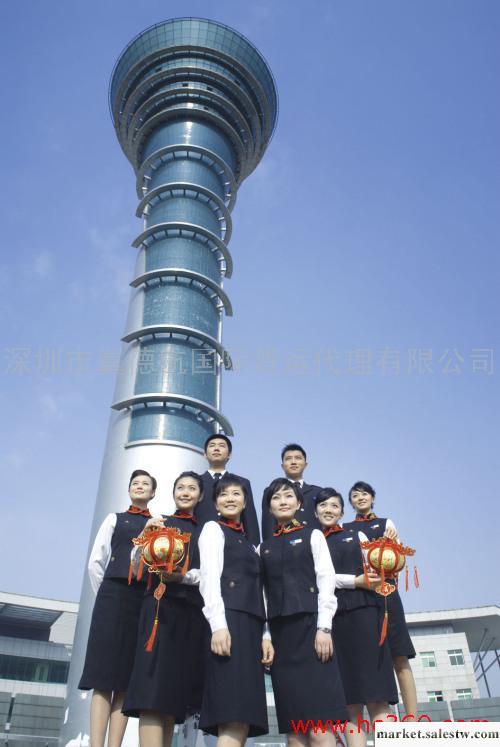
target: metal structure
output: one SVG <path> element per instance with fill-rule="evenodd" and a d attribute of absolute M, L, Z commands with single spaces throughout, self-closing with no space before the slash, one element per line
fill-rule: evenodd
<path fill-rule="evenodd" d="M 231 358 L 222 343 L 222 316 L 233 312 L 222 282 L 232 274 L 233 262 L 227 245 L 231 235 L 231 213 L 239 184 L 256 168 L 272 136 L 277 116 L 277 93 L 270 69 L 258 50 L 242 35 L 224 25 L 208 20 L 190 18 L 169 20 L 149 28 L 137 36 L 120 55 L 112 75 L 109 96 L 111 114 L 119 142 L 135 171 L 138 200 L 137 216 L 143 219 L 143 227 L 133 244 L 138 250 L 127 323 L 92 528 L 92 538 L 106 514 L 127 507 L 127 480 L 133 468 L 145 468 L 157 477 L 159 485 L 155 508 L 169 511 L 172 480 L 184 469 L 203 470 L 202 446 L 207 436 L 218 431 L 233 435 L 229 420 L 221 412 L 221 368 L 231 369 Z M 85 650 L 94 597 L 86 580 L 83 585 L 68 690 L 66 719 L 61 744 L 87 744 L 89 698 L 77 691 Z"/>

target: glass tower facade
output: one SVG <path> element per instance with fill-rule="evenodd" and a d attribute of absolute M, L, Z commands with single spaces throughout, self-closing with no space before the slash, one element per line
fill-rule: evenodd
<path fill-rule="evenodd" d="M 232 273 L 232 260 L 228 247 L 231 231 L 231 212 L 239 183 L 254 170 L 266 148 L 274 128 L 277 112 L 277 96 L 271 72 L 259 52 L 240 34 L 220 24 L 200 19 L 174 19 L 147 29 L 127 46 L 114 68 L 110 90 L 110 107 L 118 139 L 137 176 L 138 214 L 143 220 L 143 229 L 133 243 L 139 251 L 136 275 L 131 285 L 137 290 L 132 325 L 123 340 L 134 349 L 137 360 L 132 391 L 113 405 L 116 410 L 130 410 L 129 444 L 150 442 L 183 443 L 200 448 L 208 434 L 220 431 L 232 435 L 230 423 L 220 412 L 220 369 L 231 368 L 231 357 L 221 344 L 222 315 L 232 313 L 230 300 L 223 289 L 223 280 Z"/>
<path fill-rule="evenodd" d="M 232 435 L 231 425 L 220 409 L 221 369 L 231 369 L 231 357 L 222 345 L 222 318 L 232 314 L 231 302 L 223 286 L 234 268 L 228 245 L 231 234 L 231 214 L 239 184 L 254 170 L 264 153 L 274 129 L 277 115 L 277 94 L 270 69 L 257 49 L 239 33 L 221 24 L 201 19 L 175 19 L 153 26 L 137 36 L 122 52 L 113 71 L 109 95 L 111 115 L 119 142 L 136 175 L 137 215 L 143 223 L 133 243 L 137 253 L 131 296 L 91 532 L 91 543 L 106 514 L 127 509 L 129 475 L 137 467 L 148 471 L 158 479 L 158 492 L 150 507 L 153 513 L 168 513 L 173 509 L 171 494 L 173 480 L 184 470 L 204 471 L 203 444 L 208 435 L 219 432 Z M 60 742 L 67 747 L 88 747 L 90 693 L 80 693 L 77 688 L 83 666 L 94 596 L 85 573 L 69 675 L 65 718 Z M 122 747 L 138 744 L 135 719 L 131 719 Z"/>

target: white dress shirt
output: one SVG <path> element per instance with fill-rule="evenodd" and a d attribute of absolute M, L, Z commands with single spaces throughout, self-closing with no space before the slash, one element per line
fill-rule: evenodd
<path fill-rule="evenodd" d="M 204 526 L 199 538 L 200 566 L 200 591 L 204 601 L 203 612 L 210 626 L 212 633 L 222 629 L 228 629 L 223 598 L 222 599 L 220 580 L 223 571 L 225 538 L 223 530 L 217 522 L 209 521 Z M 270 638 L 266 623 L 264 627 L 263 638 Z"/>
<path fill-rule="evenodd" d="M 214 475 L 217 474 L 221 477 L 218 478 L 220 479 L 225 475 L 227 471 L 226 469 L 221 470 L 217 470 L 209 469 L 207 471 L 209 472 L 213 479 L 214 477 Z"/>
<path fill-rule="evenodd" d="M 337 572 L 336 577 L 335 588 L 340 589 L 355 589 L 355 580 L 356 576 L 353 574 L 338 574 Z"/>
<path fill-rule="evenodd" d="M 91 585 L 94 592 L 96 594 L 103 580 L 106 569 L 111 557 L 111 541 L 116 525 L 117 517 L 116 513 L 110 513 L 106 517 L 100 527 L 95 538 L 88 562 L 88 572 Z"/>
<path fill-rule="evenodd" d="M 318 613 L 317 628 L 331 628 L 332 624 L 332 620 L 337 610 L 337 600 L 334 592 L 336 583 L 336 576 L 334 567 L 326 539 L 323 534 L 319 529 L 313 529 L 310 536 L 311 547 L 316 575 L 316 583 L 319 592 L 318 597 Z"/>

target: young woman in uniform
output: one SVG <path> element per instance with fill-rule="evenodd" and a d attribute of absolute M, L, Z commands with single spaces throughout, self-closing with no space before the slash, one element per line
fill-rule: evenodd
<path fill-rule="evenodd" d="M 128 583 L 133 538 L 140 534 L 151 515 L 147 509 L 147 504 L 155 495 L 156 479 L 144 470 L 134 470 L 129 481 L 129 496 L 132 503 L 127 511 L 108 515 L 97 533 L 89 559 L 88 568 L 92 588 L 97 595 L 92 616 L 83 673 L 79 685 L 82 690 L 93 690 L 90 718 L 90 740 L 93 747 L 104 747 L 106 734 L 108 730 L 107 747 L 120 747 L 128 720 L 121 711 L 133 664 L 136 645 L 138 623 L 145 586 L 133 579 Z"/>
<path fill-rule="evenodd" d="M 127 716 L 139 717 L 139 739 L 141 747 L 168 747 L 171 743 L 175 723 L 183 723 L 188 712 L 200 711 L 201 702 L 204 644 L 207 640 L 206 623 L 202 613 L 202 599 L 198 589 L 199 575 L 198 527 L 194 511 L 202 495 L 202 479 L 196 472 L 185 471 L 174 481 L 173 494 L 176 510 L 173 515 L 149 520 L 145 528 L 160 527 L 174 527 L 191 536 L 186 546 L 189 556 L 186 574 L 150 574 L 141 612 L 135 660 L 123 708 Z M 160 583 L 167 587 L 159 600 L 155 597 Z"/>
<path fill-rule="evenodd" d="M 319 529 L 306 527 L 294 518 L 302 503 L 300 487 L 284 477 L 271 482 L 267 495 L 267 505 L 277 524 L 272 536 L 261 543 L 260 552 L 263 563 L 268 618 L 275 654 L 274 663 L 271 670 L 279 730 L 287 734 L 289 747 L 307 746 L 328 747 L 336 744 L 334 729 L 329 725 L 323 734 L 320 729 L 315 733 L 311 723 L 320 721 L 333 723 L 347 719 L 344 695 L 331 633 L 332 621 L 336 609 L 335 586 L 335 572 L 325 538 Z M 294 725 L 300 720 L 311 725 L 306 734 L 295 733 Z"/>
<path fill-rule="evenodd" d="M 388 630 L 387 637 L 400 690 L 406 714 L 416 716 L 417 712 L 417 698 L 415 682 L 409 660 L 415 657 L 415 651 L 407 627 L 401 598 L 397 589 L 387 597 L 388 621 Z M 373 511 L 375 499 L 375 489 L 366 482 L 358 481 L 352 487 L 349 492 L 349 500 L 356 512 L 355 521 L 344 524 L 344 528 L 351 528 L 364 533 L 369 541 L 384 536 L 397 540 L 397 531 L 391 519 L 378 517 Z"/>
<path fill-rule="evenodd" d="M 261 561 L 254 547 L 245 536 L 241 515 L 245 505 L 245 483 L 237 476 L 227 473 L 219 481 L 214 493 L 215 504 L 220 517 L 219 521 L 209 521 L 204 525 L 199 541 L 201 568 L 200 590 L 204 601 L 204 613 L 211 627 L 211 648 L 208 657 L 199 729 L 218 737 L 217 747 L 242 747 L 247 737 L 263 735 L 268 732 L 267 712 L 263 664 L 269 666 L 273 659 L 273 649 L 265 630 L 265 614 L 262 585 Z"/>
<path fill-rule="evenodd" d="M 317 517 L 322 527 L 336 571 L 336 592 L 338 607 L 333 622 L 333 633 L 349 716 L 349 722 L 346 732 L 349 747 L 364 747 L 366 740 L 365 732 L 359 728 L 363 714 L 363 708 L 366 704 L 372 724 L 376 719 L 384 720 L 391 711 L 390 705 L 398 702 L 398 696 L 391 655 L 387 640 L 379 647 L 379 632 L 382 621 L 383 608 L 375 592 L 370 590 L 380 579 L 373 573 L 369 574 L 368 585 L 363 572 L 363 558 L 356 530 L 348 529 L 339 524 L 345 510 L 342 495 L 332 488 L 325 488 L 315 497 Z"/>

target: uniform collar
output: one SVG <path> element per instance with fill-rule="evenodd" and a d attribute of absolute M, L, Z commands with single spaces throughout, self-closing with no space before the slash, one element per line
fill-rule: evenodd
<path fill-rule="evenodd" d="M 337 524 L 336 525 L 329 527 L 323 527 L 322 530 L 325 537 L 326 538 L 335 533 L 338 533 L 343 531 L 343 527 Z"/>
<path fill-rule="evenodd" d="M 194 515 L 184 511 L 178 509 L 174 512 L 173 516 L 176 518 L 190 520 L 192 523 L 197 524 L 197 519 Z"/>
<path fill-rule="evenodd" d="M 151 518 L 151 514 L 148 509 L 141 509 L 131 504 L 127 510 L 128 513 L 141 515 L 147 518 Z"/>
<path fill-rule="evenodd" d="M 300 530 L 304 528 L 304 525 L 300 523 L 297 519 L 293 519 L 292 521 L 286 524 L 282 524 L 278 526 L 276 530 L 273 532 L 273 536 L 276 537 L 280 536 L 282 534 L 286 534 Z"/>
<path fill-rule="evenodd" d="M 357 514 L 355 518 L 356 523 L 357 522 L 365 522 L 373 520 L 379 518 L 374 512 L 370 512 L 369 514 L 365 515 Z"/>
<path fill-rule="evenodd" d="M 218 522 L 220 526 L 225 526 L 237 532 L 245 534 L 244 526 L 241 522 L 237 522 L 233 520 L 224 520 L 220 519 Z"/>

